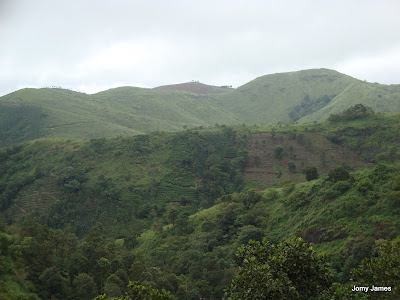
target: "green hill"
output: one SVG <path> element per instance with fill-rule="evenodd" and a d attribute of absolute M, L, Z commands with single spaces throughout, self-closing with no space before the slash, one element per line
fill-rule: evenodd
<path fill-rule="evenodd" d="M 228 86 L 222 87 L 213 86 L 204 84 L 197 82 L 190 82 L 188 83 L 176 84 L 161 86 L 154 89 L 171 90 L 178 90 L 191 92 L 198 95 L 198 97 L 204 97 L 210 95 L 222 94 L 230 92 L 232 90 Z"/>
<path fill-rule="evenodd" d="M 33 139 L 41 137 L 59 137 L 82 138 L 120 136 L 128 136 L 157 131 L 176 131 L 181 130 L 185 127 L 202 126 L 209 126 L 218 123 L 235 123 L 236 120 L 233 115 L 205 102 L 203 98 L 192 92 L 172 90 L 135 88 L 131 87 L 122 87 L 91 95 L 60 89 L 23 89 L 7 95 L 0 98 L 0 126 L 1 146 L 29 139 Z"/>
<path fill-rule="evenodd" d="M 400 86 L 374 84 L 361 81 L 335 71 L 326 69 L 313 69 L 295 72 L 274 74 L 260 77 L 240 87 L 228 94 L 218 95 L 214 103 L 219 105 L 222 109 L 234 113 L 244 122 L 248 124 L 268 124 L 289 123 L 298 121 L 302 123 L 325 120 L 332 113 L 338 113 L 355 104 L 360 103 L 371 107 L 378 112 L 400 112 Z"/>
<path fill-rule="evenodd" d="M 389 86 L 364 82 L 334 71 L 325 69 L 315 69 L 295 72 L 268 75 L 260 77 L 236 89 L 212 86 L 194 82 L 163 86 L 153 89 L 126 87 L 112 89 L 91 95 L 57 88 L 25 89 L 0 97 L 0 147 L 27 140 L 43 137 L 90 138 L 97 137 L 128 136 L 158 131 L 179 131 L 186 127 L 213 126 L 217 123 L 226 125 L 239 124 L 272 124 L 298 122 L 303 123 L 326 120 L 333 113 L 338 113 L 355 104 L 360 103 L 371 107 L 377 112 L 400 112 L 400 85 Z"/>
<path fill-rule="evenodd" d="M 337 114 L 350 107 L 356 104 L 362 104 L 371 108 L 377 112 L 400 112 L 400 85 L 383 85 L 375 83 L 369 83 L 360 81 L 356 81 L 348 86 L 339 94 L 334 98 L 324 107 L 319 110 L 301 118 L 298 122 L 305 123 L 315 121 L 322 121 L 327 119 L 332 114 Z"/>

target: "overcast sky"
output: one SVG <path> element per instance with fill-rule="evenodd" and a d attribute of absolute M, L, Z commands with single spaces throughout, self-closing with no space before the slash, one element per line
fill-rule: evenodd
<path fill-rule="evenodd" d="M 101 1 L 71 0 L 67 1 L 43 0 L 0 0 L 0 96 L 24 87 L 60 86 L 90 93 L 122 85 L 149 87 L 195 80 L 212 85 L 228 85 L 239 86 L 261 75 L 312 68 L 330 68 L 363 80 L 389 84 L 400 84 L 400 1 L 375 0 L 311 1 L 234 1 L 201 0 L 193 1 L 154 1 L 150 0 L 136 1 L 107 0 Z"/>

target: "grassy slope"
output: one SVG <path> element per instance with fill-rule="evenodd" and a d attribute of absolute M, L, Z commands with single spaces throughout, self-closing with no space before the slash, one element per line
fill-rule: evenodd
<path fill-rule="evenodd" d="M 370 107 L 377 112 L 400 112 L 400 85 L 393 85 L 389 86 L 358 81 L 351 84 L 332 100 L 329 104 L 318 111 L 306 116 L 299 120 L 299 122 L 304 123 L 315 121 L 322 121 L 327 119 L 332 114 L 337 114 L 354 105 L 360 103 Z"/>
<path fill-rule="evenodd" d="M 330 96 L 338 94 L 356 79 L 352 78 L 334 71 L 323 69 L 286 73 L 274 74 L 260 77 L 238 88 L 234 91 L 228 94 L 224 94 L 217 97 L 216 103 L 225 109 L 239 115 L 244 122 L 250 124 L 276 124 L 280 122 L 286 123 L 290 122 L 289 112 L 296 106 L 300 105 L 305 96 L 308 95 L 312 101 L 326 95 Z"/>
<path fill-rule="evenodd" d="M 304 98 L 308 95 L 310 101 L 314 102 L 325 96 L 331 97 L 335 96 L 326 106 L 320 107 L 314 103 L 310 105 L 310 109 L 304 117 L 300 118 L 299 123 L 303 123 L 326 120 L 331 113 L 339 113 L 353 105 L 359 103 L 372 107 L 377 112 L 400 112 L 400 85 L 385 85 L 364 82 L 332 70 L 324 69 L 312 69 L 297 72 L 273 74 L 260 77 L 244 85 L 229 93 L 216 96 L 215 103 L 225 110 L 229 111 L 239 116 L 242 121 L 248 124 L 278 124 L 278 122 L 288 123 L 293 122 L 289 115 L 297 107 L 301 106 Z"/>
<path fill-rule="evenodd" d="M 191 92 L 136 88 L 130 87 L 121 87 L 92 95 L 88 95 L 67 90 L 57 89 L 23 89 L 7 95 L 0 98 L 0 112 L 5 114 L 12 108 L 28 107 L 40 110 L 39 115 L 35 120 L 36 135 L 29 132 L 23 136 L 21 130 L 32 127 L 32 117 L 24 110 L 19 109 L 17 119 L 26 121 L 21 125 L 15 120 L 4 121 L 3 131 L 5 136 L 16 136 L 12 139 L 3 140 L 2 146 L 27 139 L 42 137 L 61 137 L 82 138 L 115 136 L 120 135 L 124 136 L 133 135 L 155 131 L 173 131 L 180 130 L 185 127 L 212 125 L 216 123 L 234 123 L 235 119 L 231 113 L 227 113 L 209 104 L 205 104 L 204 100 Z"/>
<path fill-rule="evenodd" d="M 356 103 L 362 103 L 373 108 L 376 112 L 400 112 L 400 87 L 366 83 L 335 71 L 324 69 L 315 69 L 303 71 L 262 76 L 236 89 L 223 88 L 205 85 L 200 83 L 189 83 L 166 86 L 153 89 L 148 89 L 129 87 L 121 87 L 90 95 L 59 89 L 23 89 L 0 98 L 0 128 L 1 146 L 39 137 L 63 137 L 80 138 L 126 136 L 157 131 L 177 131 L 185 127 L 208 126 L 217 124 L 276 124 L 280 122 L 287 123 L 297 120 L 301 123 L 324 120 L 332 113 L 338 113 Z"/>

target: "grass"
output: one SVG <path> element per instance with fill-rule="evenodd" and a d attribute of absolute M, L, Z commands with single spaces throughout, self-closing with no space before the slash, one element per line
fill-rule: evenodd
<path fill-rule="evenodd" d="M 297 121 L 305 127 L 312 127 L 308 123 L 325 120 L 333 113 L 339 113 L 358 102 L 371 107 L 377 112 L 400 112 L 400 87 L 396 85 L 381 85 L 364 82 L 325 68 L 295 72 L 267 75 L 258 78 L 236 89 L 214 87 L 198 83 L 190 83 L 167 86 L 154 89 L 123 87 L 112 89 L 91 95 L 55 88 L 25 89 L 0 97 L 0 147 L 30 139 L 45 137 L 91 138 L 135 135 L 157 131 L 179 131 L 184 128 L 209 127 L 217 124 L 236 125 L 245 123 L 277 125 Z"/>
<path fill-rule="evenodd" d="M 2 146 L 15 142 L 42 137 L 92 138 L 96 137 L 129 136 L 157 131 L 179 131 L 185 127 L 204 126 L 211 126 L 218 122 L 223 123 L 233 123 L 235 120 L 232 114 L 226 112 L 197 98 L 191 92 L 121 87 L 92 95 L 88 95 L 67 90 L 57 89 L 23 89 L 7 95 L 0 98 L 0 115 L 9 116 L 12 109 L 16 118 L 7 120 L 1 123 L 0 133 L 10 137 L 2 141 Z M 35 120 L 34 127 L 34 132 L 29 131 L 25 134 L 20 130 L 32 127 L 32 120 Z M 37 112 L 33 119 L 32 112 L 33 107 Z M 22 109 L 26 106 L 30 109 Z M 25 120 L 22 124 L 20 120 Z"/>

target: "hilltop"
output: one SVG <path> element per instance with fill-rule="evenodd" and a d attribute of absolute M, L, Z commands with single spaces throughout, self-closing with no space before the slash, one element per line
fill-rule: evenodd
<path fill-rule="evenodd" d="M 323 69 L 314 69 L 295 72 L 268 75 L 260 77 L 236 89 L 212 86 L 196 82 L 162 86 L 153 89 L 129 87 L 121 87 L 90 95 L 57 88 L 23 89 L 4 96 L 0 98 L 0 147 L 27 140 L 43 137 L 87 138 L 137 135 L 157 131 L 179 131 L 185 128 L 210 127 L 220 124 L 230 125 L 237 124 L 262 124 L 307 123 L 326 120 L 333 113 L 338 113 L 355 104 L 360 103 L 370 107 L 377 112 L 400 112 L 400 85 L 389 86 L 365 82 L 331 70 Z"/>
<path fill-rule="evenodd" d="M 188 91 L 198 95 L 200 97 L 205 97 L 209 95 L 223 94 L 226 93 L 230 92 L 232 89 L 226 86 L 227 87 L 220 87 L 208 85 L 197 82 L 187 82 L 189 83 L 176 84 L 161 86 L 155 88 L 155 89 L 172 90 Z"/>
<path fill-rule="evenodd" d="M 223 123 L 235 123 L 236 119 L 232 114 L 203 101 L 197 94 L 184 91 L 127 87 L 120 87 L 91 95 L 75 92 L 70 90 L 45 88 L 41 89 L 23 89 L 7 95 L 0 98 L 0 128 L 1 146 L 26 140 L 44 137 L 91 138 L 96 137 L 129 136 L 157 131 L 179 131 L 185 127 L 202 126 L 211 126 L 218 122 Z"/>
<path fill-rule="evenodd" d="M 353 105 L 359 103 L 370 107 L 377 112 L 400 112 L 400 85 L 383 85 L 365 82 L 335 71 L 326 69 L 313 69 L 287 73 L 281 73 L 262 76 L 239 87 L 228 94 L 218 96 L 213 103 L 218 105 L 219 107 L 236 115 L 247 124 L 272 124 L 298 122 L 303 123 L 326 120 L 331 113 L 339 113 Z"/>

